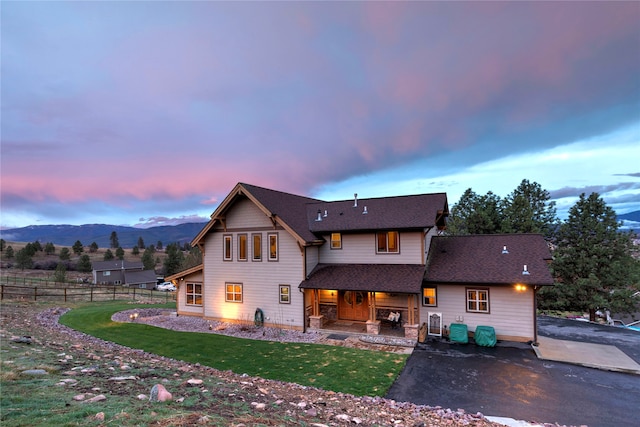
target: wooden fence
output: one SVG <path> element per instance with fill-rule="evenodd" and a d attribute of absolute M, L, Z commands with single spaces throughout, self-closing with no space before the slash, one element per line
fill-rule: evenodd
<path fill-rule="evenodd" d="M 0 300 L 12 300 L 53 302 L 57 301 L 72 302 L 87 302 L 129 299 L 142 302 L 167 303 L 176 300 L 176 293 L 136 288 L 117 286 L 98 286 L 90 285 L 58 284 L 49 282 L 48 284 L 41 283 L 28 285 L 0 284 Z"/>

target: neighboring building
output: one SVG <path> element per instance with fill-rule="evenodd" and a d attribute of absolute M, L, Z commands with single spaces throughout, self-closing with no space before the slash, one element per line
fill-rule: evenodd
<path fill-rule="evenodd" d="M 152 270 L 144 270 L 143 262 L 134 262 L 119 260 L 110 260 L 112 261 L 94 262 L 92 264 L 93 284 L 98 285 L 112 285 L 131 286 L 146 289 L 153 289 L 157 281 L 155 272 Z"/>
<path fill-rule="evenodd" d="M 524 341 L 535 340 L 535 292 L 539 287 L 553 283 L 547 264 L 551 255 L 541 235 L 501 235 L 454 237 L 439 236 L 445 230 L 448 207 L 446 194 L 442 193 L 329 202 L 239 183 L 212 214 L 211 219 L 193 241 L 202 251 L 204 264 L 166 278 L 178 284 L 178 314 L 201 316 L 208 319 L 231 321 L 252 321 L 259 307 L 266 325 L 301 329 L 328 329 L 340 321 L 364 324 L 368 333 L 377 334 L 390 313 L 400 313 L 400 324 L 407 337 L 417 338 L 420 325 L 428 322 L 432 334 L 441 334 L 450 323 L 466 323 L 472 333 L 478 325 L 493 326 L 499 339 Z M 501 257 L 496 259 L 493 250 L 497 246 Z M 501 254 L 506 244 L 509 254 Z M 521 274 L 526 263 L 528 274 Z"/>

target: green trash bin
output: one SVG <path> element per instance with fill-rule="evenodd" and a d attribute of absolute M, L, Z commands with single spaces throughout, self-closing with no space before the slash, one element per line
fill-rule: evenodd
<path fill-rule="evenodd" d="M 466 324 L 452 323 L 450 326 L 450 330 L 449 335 L 450 341 L 464 344 L 468 343 L 468 329 Z"/>
<path fill-rule="evenodd" d="M 495 331 L 493 327 L 489 326 L 477 326 L 474 335 L 474 339 L 477 345 L 482 346 L 490 347 L 494 347 L 497 343 Z"/>

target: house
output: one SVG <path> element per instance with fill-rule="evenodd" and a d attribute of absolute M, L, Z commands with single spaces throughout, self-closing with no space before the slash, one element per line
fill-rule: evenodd
<path fill-rule="evenodd" d="M 132 286 L 144 289 L 154 289 L 157 282 L 156 274 L 154 270 L 144 270 L 143 262 L 133 262 L 121 260 L 111 260 L 113 261 L 93 262 L 92 265 L 93 285 L 113 285 Z"/>
<path fill-rule="evenodd" d="M 398 314 L 400 326 L 406 337 L 417 338 L 420 325 L 429 323 L 430 334 L 441 335 L 448 324 L 467 322 L 472 333 L 477 325 L 493 326 L 499 339 L 526 341 L 535 340 L 535 293 L 538 287 L 553 284 L 546 262 L 551 256 L 541 235 L 494 236 L 444 237 L 448 205 L 446 194 L 440 193 L 378 198 L 324 201 L 277 191 L 239 182 L 218 207 L 210 220 L 191 243 L 201 249 L 204 264 L 166 278 L 178 284 L 177 310 L 179 315 L 193 315 L 215 320 L 254 322 L 257 317 L 266 325 L 300 329 L 328 329 L 341 322 L 361 324 L 367 333 L 378 334 L 391 313 Z M 495 259 L 491 251 L 496 244 L 502 257 Z M 506 245 L 510 254 L 501 254 Z M 525 263 L 527 274 L 522 274 Z"/>

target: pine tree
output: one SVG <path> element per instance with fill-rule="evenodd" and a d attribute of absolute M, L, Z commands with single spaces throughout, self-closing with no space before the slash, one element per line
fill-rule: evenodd
<path fill-rule="evenodd" d="M 568 219 L 560 226 L 552 268 L 559 282 L 554 289 L 549 291 L 551 298 L 565 304 L 565 308 L 572 310 L 589 311 L 591 320 L 595 320 L 595 310 L 600 309 L 607 309 L 613 312 L 628 312 L 634 309 L 630 295 L 633 291 L 633 281 L 634 261 L 632 255 L 633 247 L 630 233 L 623 233 L 619 231 L 620 224 L 617 220 L 615 211 L 609 207 L 596 192 L 587 197 L 583 192 L 576 204 L 570 209 Z M 543 301 L 550 296 L 543 294 Z"/>

